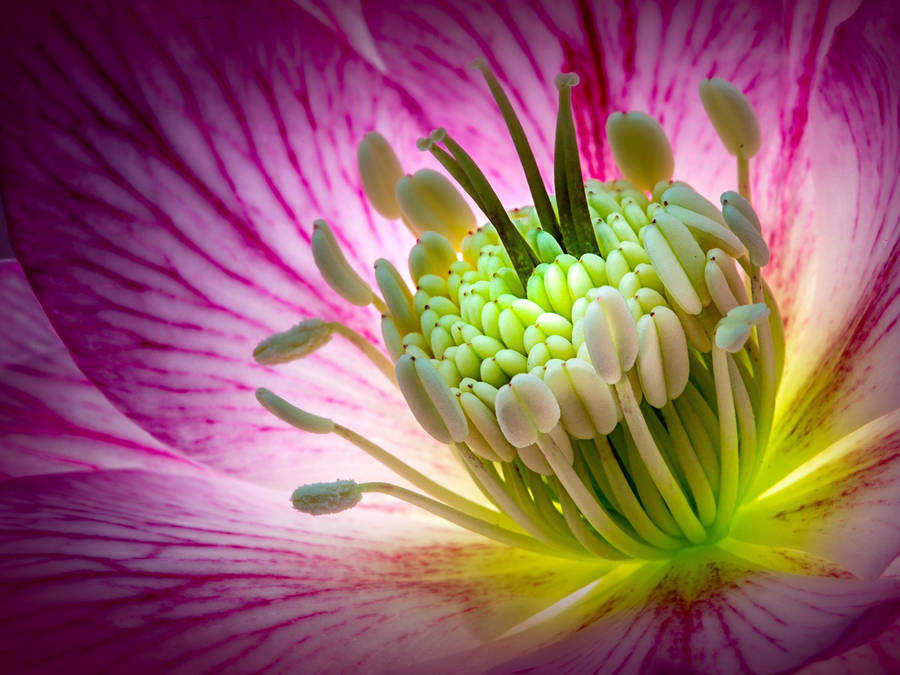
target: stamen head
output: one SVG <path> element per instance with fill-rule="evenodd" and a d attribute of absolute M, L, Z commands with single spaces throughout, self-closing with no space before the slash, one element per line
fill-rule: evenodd
<path fill-rule="evenodd" d="M 395 184 L 403 174 L 401 165 L 387 140 L 378 132 L 371 132 L 363 138 L 358 147 L 357 156 L 359 172 L 367 199 L 382 216 L 392 219 L 401 217 L 401 210 L 394 195 Z"/>
<path fill-rule="evenodd" d="M 259 343 L 253 352 L 254 360 L 263 365 L 271 365 L 290 362 L 304 357 L 322 347 L 330 341 L 335 326 L 316 318 L 305 320 L 287 331 L 274 334 Z"/>
<path fill-rule="evenodd" d="M 747 159 L 751 158 L 758 152 L 761 142 L 761 134 L 758 120 L 752 107 L 745 95 L 731 83 L 723 79 L 716 77 L 700 81 L 699 89 L 701 100 L 708 116 L 728 152 L 733 155 Z"/>
<path fill-rule="evenodd" d="M 617 165 L 624 176 L 640 190 L 649 191 L 659 182 L 670 180 L 674 170 L 674 158 L 671 146 L 660 124 L 652 117 L 643 112 L 631 111 L 622 113 L 613 113 L 607 120 L 606 129 L 612 151 Z"/>
<path fill-rule="evenodd" d="M 351 480 L 339 480 L 334 482 L 309 484 L 298 487 L 291 496 L 291 501 L 295 509 L 308 514 L 319 516 L 319 515 L 334 514 L 354 507 L 361 501 L 361 494 L 358 483 Z"/>

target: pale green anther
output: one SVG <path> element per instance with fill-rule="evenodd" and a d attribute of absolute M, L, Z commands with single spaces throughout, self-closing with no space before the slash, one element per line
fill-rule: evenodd
<path fill-rule="evenodd" d="M 417 284 L 418 288 L 426 293 L 430 296 L 440 297 L 444 297 L 448 296 L 447 280 L 446 279 L 447 273 L 442 275 L 426 274 L 419 278 Z"/>
<path fill-rule="evenodd" d="M 517 300 L 512 303 L 511 308 L 523 325 L 529 325 L 534 323 L 541 314 L 548 310 L 543 309 L 541 306 L 527 299 L 522 298 Z"/>
<path fill-rule="evenodd" d="M 439 319 L 439 315 L 431 309 L 426 308 L 420 316 L 420 326 L 422 335 L 428 339 L 433 329 L 438 326 Z"/>
<path fill-rule="evenodd" d="M 626 257 L 620 248 L 616 248 L 608 254 L 606 261 L 606 272 L 609 285 L 613 286 L 617 286 L 621 280 L 628 272 L 632 271 Z"/>
<path fill-rule="evenodd" d="M 462 442 L 468 433 L 468 427 L 465 416 L 456 397 L 430 360 L 412 357 L 408 354 L 401 357 L 396 363 L 396 376 L 398 385 L 412 412 L 423 428 L 441 443 Z"/>
<path fill-rule="evenodd" d="M 666 300 L 662 294 L 654 289 L 645 287 L 638 290 L 634 296 L 644 313 L 648 313 L 658 306 L 663 306 L 667 305 Z"/>
<path fill-rule="evenodd" d="M 258 388 L 255 393 L 256 399 L 268 411 L 283 421 L 302 430 L 312 433 L 321 434 L 331 433 L 334 429 L 334 424 L 332 420 L 309 413 L 292 405 L 282 398 L 264 388 Z"/>
<path fill-rule="evenodd" d="M 597 212 L 599 216 L 605 220 L 613 213 L 622 213 L 622 206 L 603 187 L 588 189 L 586 194 L 589 206 Z"/>
<path fill-rule="evenodd" d="M 471 340 L 470 345 L 481 360 L 494 356 L 500 350 L 505 348 L 503 343 L 499 340 L 486 335 L 482 335 L 476 337 Z"/>
<path fill-rule="evenodd" d="M 516 455 L 515 448 L 507 441 L 498 424 L 492 407 L 490 407 L 476 395 L 467 391 L 461 391 L 460 399 L 462 406 L 473 426 L 480 434 L 490 447 L 502 461 L 513 461 Z M 496 390 L 494 390 L 492 398 L 496 399 Z"/>
<path fill-rule="evenodd" d="M 717 206 L 698 193 L 691 187 L 684 183 L 676 183 L 664 190 L 658 201 L 664 206 L 672 205 L 681 207 L 702 215 L 723 225 L 725 223 Z"/>
<path fill-rule="evenodd" d="M 590 277 L 594 287 L 599 287 L 607 284 L 606 264 L 603 258 L 596 254 L 588 253 L 580 257 L 580 262 L 588 273 Z"/>
<path fill-rule="evenodd" d="M 601 221 L 594 223 L 594 232 L 601 254 L 605 257 L 619 245 L 620 241 L 618 237 L 613 230 L 607 223 Z"/>
<path fill-rule="evenodd" d="M 366 196 L 373 208 L 386 218 L 395 219 L 400 217 L 402 213 L 395 196 L 395 186 L 403 174 L 402 168 L 388 141 L 378 132 L 370 132 L 364 136 L 358 147 L 357 155 L 358 169 Z"/>
<path fill-rule="evenodd" d="M 413 309 L 412 294 L 395 267 L 388 261 L 382 258 L 375 262 L 375 279 L 381 291 L 388 309 L 400 328 L 411 332 L 418 327 L 418 322 Z"/>
<path fill-rule="evenodd" d="M 432 361 L 437 370 L 449 387 L 457 387 L 461 379 L 461 376 L 453 360 L 445 359 Z"/>
<path fill-rule="evenodd" d="M 499 365 L 493 356 L 481 363 L 480 372 L 480 379 L 484 382 L 498 388 L 506 384 L 509 379 L 505 372 Z"/>
<path fill-rule="evenodd" d="M 460 315 L 450 314 L 442 315 L 439 320 L 439 325 L 449 331 L 452 331 L 453 326 L 457 323 L 462 321 Z"/>
<path fill-rule="evenodd" d="M 571 338 L 573 326 L 569 320 L 560 314 L 552 313 L 544 313 L 538 317 L 535 323 L 536 326 L 547 335 L 559 335 L 567 338 Z"/>
<path fill-rule="evenodd" d="M 253 351 L 253 356 L 257 363 L 265 365 L 272 365 L 290 362 L 304 357 L 328 343 L 334 330 L 334 324 L 325 322 L 318 318 L 314 318 L 305 320 L 286 331 L 274 334 L 261 341 Z"/>
<path fill-rule="evenodd" d="M 574 331 L 574 325 L 579 321 L 583 319 L 587 309 L 592 301 L 589 297 L 585 296 L 585 297 L 580 298 L 573 303 L 573 307 L 571 317 L 573 325 L 573 333 Z"/>
<path fill-rule="evenodd" d="M 413 309 L 416 314 L 420 315 L 425 311 L 426 307 L 433 296 L 420 288 L 413 294 Z"/>
<path fill-rule="evenodd" d="M 443 235 L 456 247 L 467 233 L 475 228 L 476 222 L 473 213 L 459 192 L 448 179 L 436 171 L 429 169 L 421 169 L 411 176 L 402 176 L 396 181 L 395 188 L 396 201 L 406 219 L 420 235 L 430 230 Z"/>
<path fill-rule="evenodd" d="M 509 290 L 508 293 L 521 298 L 525 293 L 525 289 L 522 285 L 515 272 L 511 267 L 504 267 L 496 271 L 495 276 L 503 280 L 506 286 Z"/>
<path fill-rule="evenodd" d="M 495 273 L 492 277 L 490 282 L 489 293 L 491 300 L 495 300 L 504 295 L 508 295 L 513 293 L 513 289 L 509 285 L 503 277 Z"/>
<path fill-rule="evenodd" d="M 466 297 L 461 300 L 461 315 L 465 321 L 476 327 L 480 332 L 481 328 L 481 312 L 486 303 L 485 299 L 480 295 L 474 292 L 470 292 Z"/>
<path fill-rule="evenodd" d="M 732 353 L 736 353 L 741 349 L 748 338 L 753 325 L 762 321 L 768 317 L 770 309 L 764 304 L 758 303 L 750 305 L 742 305 L 731 309 L 725 317 L 718 322 L 715 333 L 715 340 L 718 347 Z"/>
<path fill-rule="evenodd" d="M 728 152 L 733 155 L 747 159 L 752 158 L 759 150 L 761 139 L 759 122 L 751 105 L 744 94 L 731 83 L 721 78 L 710 78 L 701 81 L 699 87 L 700 97 L 707 114 Z"/>
<path fill-rule="evenodd" d="M 635 272 L 629 272 L 623 276 L 617 287 L 619 291 L 626 299 L 633 298 L 634 296 L 641 287 L 641 283 L 639 278 Z"/>
<path fill-rule="evenodd" d="M 661 281 L 676 303 L 688 314 L 698 314 L 704 307 L 690 279 L 658 226 L 652 224 L 642 229 L 642 237 L 645 248 Z"/>
<path fill-rule="evenodd" d="M 728 286 L 738 305 L 743 305 L 750 304 L 750 300 L 748 294 L 744 281 L 738 272 L 736 261 L 720 249 L 710 249 L 707 253 L 707 261 L 715 263 L 717 265 L 727 281 Z"/>
<path fill-rule="evenodd" d="M 480 252 L 477 269 L 480 275 L 485 279 L 489 279 L 497 270 L 506 265 L 506 261 L 501 256 L 496 254 L 492 249 L 494 247 L 486 247 Z"/>
<path fill-rule="evenodd" d="M 470 388 L 475 395 L 493 411 L 495 408 L 496 399 L 498 388 L 486 382 L 480 382 L 476 381 L 471 384 Z"/>
<path fill-rule="evenodd" d="M 543 342 L 539 342 L 534 344 L 527 352 L 527 361 L 526 363 L 528 373 L 548 363 L 553 357 L 547 344 Z"/>
<path fill-rule="evenodd" d="M 547 336 L 537 325 L 532 325 L 525 328 L 523 336 L 524 351 L 529 352 L 537 343 L 543 343 Z"/>
<path fill-rule="evenodd" d="M 665 288 L 653 266 L 648 264 L 640 264 L 633 270 L 640 280 L 642 287 L 652 289 L 661 294 L 665 293 Z"/>
<path fill-rule="evenodd" d="M 407 353 L 414 349 L 418 349 L 420 353 L 426 356 L 429 356 L 430 345 L 422 333 L 416 331 L 405 334 L 402 339 L 402 344 L 403 352 Z"/>
<path fill-rule="evenodd" d="M 665 212 L 660 212 L 655 215 L 653 222 L 659 229 L 670 246 L 672 251 L 687 275 L 702 305 L 709 304 L 710 296 L 705 283 L 704 271 L 706 259 L 703 251 L 689 230 L 680 220 Z"/>
<path fill-rule="evenodd" d="M 725 314 L 730 310 L 741 304 L 734 295 L 723 270 L 719 263 L 719 258 L 725 256 L 724 252 L 720 251 L 721 256 L 713 256 L 713 259 L 708 260 L 705 267 L 705 279 L 712 298 L 712 301 L 721 314 Z"/>
<path fill-rule="evenodd" d="M 315 516 L 338 513 L 356 506 L 361 501 L 361 494 L 358 483 L 351 480 L 340 480 L 328 483 L 317 483 L 300 486 L 292 493 L 291 500 L 294 508 L 302 512 Z"/>
<path fill-rule="evenodd" d="M 556 426 L 560 417 L 560 407 L 548 386 L 536 377 L 526 374 L 520 374 L 513 377 L 508 386 L 500 388 L 496 400 L 496 415 L 499 425 L 505 436 L 513 446 L 520 448 L 536 443 L 539 434 L 546 434 Z"/>
<path fill-rule="evenodd" d="M 428 307 L 437 313 L 440 317 L 451 315 L 455 315 L 459 313 L 459 309 L 449 298 L 442 296 L 433 296 L 428 303 Z"/>
<path fill-rule="evenodd" d="M 651 315 L 656 325 L 662 351 L 665 379 L 668 398 L 672 400 L 681 395 L 687 384 L 690 374 L 690 365 L 686 337 L 680 321 L 674 311 L 665 306 L 661 305 L 654 308 Z"/>
<path fill-rule="evenodd" d="M 395 322 L 391 316 L 383 315 L 381 321 L 381 330 L 383 341 L 392 361 L 396 361 L 403 353 L 403 348 L 402 337 Z"/>
<path fill-rule="evenodd" d="M 474 270 L 474 265 L 465 260 L 458 260 L 451 264 L 450 269 L 451 274 L 456 274 L 461 277 L 466 272 Z"/>
<path fill-rule="evenodd" d="M 668 400 L 664 375 L 662 351 L 656 326 L 651 316 L 647 313 L 637 322 L 638 348 L 636 367 L 640 380 L 641 389 L 648 403 L 657 408 L 663 407 Z"/>
<path fill-rule="evenodd" d="M 487 301 L 492 299 L 490 295 L 490 282 L 482 279 L 475 282 L 471 285 L 471 291 Z"/>
<path fill-rule="evenodd" d="M 577 352 L 584 343 L 584 327 L 583 316 L 575 321 L 572 332 L 571 341 L 576 351 Z"/>
<path fill-rule="evenodd" d="M 454 344 L 445 349 L 442 356 L 443 360 L 453 360 L 455 363 L 455 356 L 458 350 L 458 346 Z"/>
<path fill-rule="evenodd" d="M 570 315 L 571 311 L 571 300 L 565 272 L 560 264 L 554 263 L 549 266 L 544 273 L 543 280 L 545 291 L 551 307 L 554 312 L 563 315 Z"/>
<path fill-rule="evenodd" d="M 594 285 L 587 270 L 583 264 L 579 262 L 571 266 L 566 273 L 566 283 L 568 287 L 570 296 L 573 301 L 584 296 Z"/>
<path fill-rule="evenodd" d="M 625 298 L 626 304 L 632 316 L 636 323 L 644 314 L 644 312 L 637 300 L 633 296 Z"/>
<path fill-rule="evenodd" d="M 607 223 L 613 231 L 620 242 L 630 242 L 639 243 L 638 237 L 626 219 L 620 213 L 613 213 L 607 218 Z"/>
<path fill-rule="evenodd" d="M 504 372 L 507 377 L 512 377 L 516 375 L 527 371 L 527 361 L 525 356 L 516 350 L 504 349 L 499 351 L 492 357 L 501 370 Z"/>
<path fill-rule="evenodd" d="M 549 335 L 545 342 L 552 358 L 566 360 L 576 357 L 576 350 L 570 341 L 566 338 L 560 335 Z"/>
<path fill-rule="evenodd" d="M 563 253 L 563 251 L 556 239 L 546 232 L 542 231 L 538 231 L 535 236 L 535 248 L 539 258 L 543 262 L 552 262 L 559 255 Z"/>
<path fill-rule="evenodd" d="M 536 268 L 533 274 L 528 280 L 526 290 L 527 299 L 541 307 L 543 311 L 552 311 L 552 306 L 544 284 L 543 273 L 547 269 L 539 270 Z"/>
<path fill-rule="evenodd" d="M 485 305 L 482 310 L 481 319 L 481 323 L 484 334 L 498 340 L 503 340 L 499 328 L 499 318 L 501 310 L 498 302 L 494 300 Z"/>
<path fill-rule="evenodd" d="M 463 377 L 478 378 L 480 374 L 482 365 L 481 359 L 479 359 L 473 348 L 467 343 L 458 345 L 455 355 L 454 360 L 459 371 Z"/>
<path fill-rule="evenodd" d="M 751 264 L 761 268 L 769 263 L 770 256 L 768 246 L 762 237 L 760 223 L 751 205 L 739 194 L 735 192 L 726 192 L 721 196 L 723 217 L 730 228 L 744 244 L 747 248 Z"/>
<path fill-rule="evenodd" d="M 527 446 L 517 449 L 517 454 L 527 468 L 535 473 L 546 476 L 553 476 L 553 471 L 539 447 L 535 443 Z"/>
<path fill-rule="evenodd" d="M 438 359 L 443 358 L 447 349 L 455 345 L 452 337 L 449 331 L 443 327 L 437 326 L 431 332 L 429 336 L 432 354 Z"/>
<path fill-rule="evenodd" d="M 436 232 L 427 231 L 423 233 L 416 244 L 411 250 L 409 256 L 409 268 L 412 278 L 418 284 L 421 277 L 425 275 L 435 275 L 445 277 L 449 274 L 450 265 L 457 260 L 457 254 L 450 241 L 444 236 Z"/>
<path fill-rule="evenodd" d="M 598 289 L 597 298 L 589 307 L 584 318 L 584 329 L 585 343 L 592 363 L 599 374 L 607 383 L 612 384 L 619 382 L 624 374 L 632 368 L 637 355 L 637 335 L 634 320 L 624 300 L 618 290 L 609 286 Z"/>
<path fill-rule="evenodd" d="M 524 344 L 523 340 L 525 328 L 522 322 L 512 308 L 506 308 L 500 314 L 498 324 L 501 338 L 508 348 L 518 351 L 524 351 Z"/>
<path fill-rule="evenodd" d="M 625 258 L 629 266 L 632 270 L 640 264 L 648 264 L 651 262 L 643 248 L 639 243 L 630 241 L 622 241 L 617 250 L 621 252 Z"/>
<path fill-rule="evenodd" d="M 460 274 L 456 273 L 451 273 L 448 278 L 447 282 L 448 292 L 448 297 L 458 303 L 459 297 L 459 292 L 462 285 L 462 278 Z"/>
<path fill-rule="evenodd" d="M 468 343 L 475 337 L 482 334 L 477 328 L 463 321 L 457 321 L 451 328 L 451 332 L 457 344 Z"/>
<path fill-rule="evenodd" d="M 641 228 L 647 225 L 649 221 L 644 210 L 633 197 L 629 197 L 623 200 L 622 205 L 624 218 L 631 227 L 633 232 L 637 234 Z"/>
<path fill-rule="evenodd" d="M 624 176 L 640 190 L 650 191 L 659 181 L 671 179 L 674 167 L 674 158 L 670 144 L 660 124 L 652 117 L 643 112 L 632 111 L 624 113 L 614 113 L 607 119 L 606 130 L 615 161 Z"/>
<path fill-rule="evenodd" d="M 311 240 L 311 247 L 316 266 L 328 285 L 346 300 L 354 305 L 364 306 L 373 302 L 373 293 L 369 287 L 348 263 L 332 231 L 324 220 L 319 219 L 314 222 Z"/>
<path fill-rule="evenodd" d="M 721 248 L 737 259 L 746 252 L 744 245 L 731 230 L 717 220 L 709 218 L 704 215 L 683 207 L 671 203 L 663 210 L 682 221 L 693 233 L 698 242 L 708 248 L 716 247 Z"/>

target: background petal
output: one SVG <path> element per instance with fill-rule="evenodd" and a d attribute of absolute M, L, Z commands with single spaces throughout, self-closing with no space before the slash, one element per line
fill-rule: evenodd
<path fill-rule="evenodd" d="M 481 643 L 587 582 L 595 568 L 540 557 L 487 543 L 430 518 L 419 519 L 376 498 L 341 516 L 315 518 L 294 512 L 282 494 L 221 478 L 214 480 L 131 471 L 113 471 L 13 479 L 0 485 L 0 586 L 4 599 L 0 612 L 0 644 L 6 668 L 21 672 L 57 672 L 77 666 L 80 671 L 184 672 L 223 671 L 382 672 Z"/>

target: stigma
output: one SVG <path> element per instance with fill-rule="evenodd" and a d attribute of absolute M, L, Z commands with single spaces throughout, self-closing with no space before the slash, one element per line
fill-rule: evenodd
<path fill-rule="evenodd" d="M 759 124 L 746 98 L 728 82 L 708 79 L 699 86 L 704 105 L 727 151 L 738 157 L 737 192 L 726 192 L 715 205 L 676 175 L 672 149 L 661 125 L 645 112 L 633 111 L 611 114 L 605 127 L 621 178 L 603 181 L 583 177 L 572 111 L 573 73 L 559 76 L 552 191 L 547 189 L 516 113 L 489 65 L 479 60 L 480 69 L 506 123 L 531 194 L 531 205 L 505 206 L 476 162 L 445 128 L 433 131 L 416 144 L 439 162 L 448 176 L 426 168 L 406 176 L 388 141 L 373 131 L 361 141 L 358 156 L 362 185 L 373 208 L 387 218 L 400 219 L 417 238 L 408 255 L 409 283 L 386 258 L 375 261 L 374 289 L 349 265 L 327 223 L 317 220 L 312 240 L 314 259 L 326 282 L 348 302 L 378 308 L 385 353 L 340 323 L 311 319 L 263 341 L 253 354 L 261 364 L 278 364 L 306 356 L 337 335 L 349 340 L 396 385 L 421 427 L 459 460 L 489 505 L 467 500 L 340 423 L 297 408 L 268 390 L 257 390 L 258 401 L 280 419 L 309 433 L 336 433 L 389 467 L 414 490 L 387 483 L 333 482 L 299 487 L 291 499 L 297 509 L 317 516 L 355 507 L 364 493 L 375 492 L 406 501 L 458 525 L 505 544 L 567 558 L 642 559 L 670 557 L 684 548 L 713 543 L 727 535 L 734 514 L 751 488 L 767 445 L 781 365 L 783 336 L 779 313 L 760 271 L 770 257 L 749 192 L 749 160 L 759 147 Z M 486 216 L 480 227 L 464 195 Z"/>

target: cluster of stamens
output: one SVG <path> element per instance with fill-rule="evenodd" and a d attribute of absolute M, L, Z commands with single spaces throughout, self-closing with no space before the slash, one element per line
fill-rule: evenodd
<path fill-rule="evenodd" d="M 355 505 L 365 491 L 393 495 L 494 540 L 555 555 L 652 558 L 724 537 L 737 505 L 750 491 L 766 443 L 779 371 L 780 320 L 759 273 L 769 255 L 749 200 L 748 163 L 758 144 L 758 129 L 747 128 L 746 99 L 729 84 L 714 79 L 700 86 L 704 103 L 727 147 L 738 157 L 740 191 L 723 194 L 721 210 L 683 182 L 672 182 L 672 152 L 658 122 L 641 113 L 614 114 L 606 125 L 614 155 L 625 178 L 608 182 L 582 179 L 571 109 L 572 74 L 557 78 L 560 100 L 554 161 L 555 197 L 548 194 L 513 108 L 487 65 L 478 63 L 510 129 L 535 205 L 506 211 L 476 163 L 442 128 L 419 142 L 420 149 L 430 151 L 490 221 L 478 229 L 469 206 L 445 177 L 428 169 L 406 177 L 386 140 L 372 133 L 360 144 L 360 169 L 369 201 L 383 216 L 402 219 L 418 238 L 408 257 L 414 292 L 385 258 L 375 262 L 376 293 L 349 266 L 327 224 L 317 220 L 312 242 L 315 261 L 329 285 L 354 305 L 374 304 L 382 313 L 382 335 L 390 360 L 358 334 L 343 325 L 313 319 L 261 343 L 255 354 L 260 363 L 277 363 L 301 357 L 325 344 L 336 331 L 357 345 L 398 387 L 421 427 L 455 454 L 492 507 L 484 507 L 451 492 L 346 427 L 298 409 L 265 389 L 256 393 L 262 404 L 282 419 L 306 431 L 339 434 L 384 463 L 425 494 L 386 483 L 339 482 L 302 486 L 293 495 L 294 506 L 311 514 L 332 513 Z"/>

